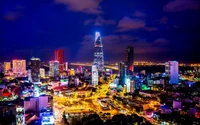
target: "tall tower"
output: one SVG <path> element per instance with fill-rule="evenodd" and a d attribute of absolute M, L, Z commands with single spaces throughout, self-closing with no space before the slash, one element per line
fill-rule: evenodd
<path fill-rule="evenodd" d="M 64 69 L 64 50 L 60 49 L 56 50 L 55 49 L 54 56 L 54 60 L 59 62 L 60 66 L 59 68 L 60 70 L 60 74 L 62 74 Z"/>
<path fill-rule="evenodd" d="M 119 72 L 120 78 L 120 82 L 123 86 L 126 82 L 126 80 L 128 73 L 127 68 L 128 70 L 127 66 L 128 67 L 126 64 L 126 62 L 122 61 L 121 62 L 120 61 L 118 65 L 119 67 Z"/>
<path fill-rule="evenodd" d="M 38 58 L 31 58 L 30 63 L 31 61 L 31 66 L 30 64 L 31 68 L 31 77 L 33 82 L 39 82 L 40 80 L 40 70 L 39 72 L 40 68 L 40 59 Z"/>
<path fill-rule="evenodd" d="M 132 46 L 128 46 L 126 49 L 126 62 L 128 66 L 128 74 L 130 75 L 134 70 L 134 48 Z"/>
<path fill-rule="evenodd" d="M 94 60 L 94 65 L 96 65 L 99 72 L 102 72 L 104 68 L 104 59 L 103 50 L 103 46 L 100 34 L 101 33 L 97 32 L 95 34 L 95 40 L 94 47 L 95 45 Z"/>

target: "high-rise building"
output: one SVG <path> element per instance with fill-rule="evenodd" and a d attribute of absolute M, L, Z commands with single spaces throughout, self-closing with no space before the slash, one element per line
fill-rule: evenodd
<path fill-rule="evenodd" d="M 39 82 L 40 80 L 40 59 L 38 58 L 31 58 L 30 63 L 31 70 L 31 74 L 32 82 Z"/>
<path fill-rule="evenodd" d="M 134 93 L 135 89 L 134 80 L 131 80 L 130 83 L 130 93 Z"/>
<path fill-rule="evenodd" d="M 7 73 L 11 68 L 11 62 L 4 62 L 4 73 Z"/>
<path fill-rule="evenodd" d="M 62 74 L 64 69 L 64 50 L 60 49 L 56 50 L 55 49 L 54 56 L 54 60 L 58 61 L 60 65 L 59 67 L 60 69 L 60 74 Z"/>
<path fill-rule="evenodd" d="M 122 61 L 120 62 L 119 62 L 118 66 L 119 66 L 118 70 L 119 68 L 120 83 L 120 84 L 124 85 L 126 83 L 126 79 L 128 75 L 127 67 L 128 67 L 126 63 L 127 62 Z"/>
<path fill-rule="evenodd" d="M 67 72 L 68 68 L 68 62 L 66 62 L 65 65 L 65 69 Z"/>
<path fill-rule="evenodd" d="M 49 76 L 54 77 L 60 76 L 58 75 L 60 74 L 59 70 L 60 66 L 59 68 L 59 62 L 57 61 L 50 61 L 49 64 Z"/>
<path fill-rule="evenodd" d="M 165 71 L 166 73 L 169 77 L 169 83 L 172 84 L 178 84 L 179 74 L 179 65 L 177 61 L 169 61 L 165 63 Z"/>
<path fill-rule="evenodd" d="M 131 85 L 130 78 L 126 78 L 126 92 L 129 93 L 131 92 Z"/>
<path fill-rule="evenodd" d="M 24 109 L 25 113 L 27 112 L 31 112 L 30 111 L 38 115 L 41 110 L 47 108 L 48 106 L 48 96 L 42 95 L 38 97 L 29 97 L 25 98 L 24 103 Z"/>
<path fill-rule="evenodd" d="M 40 77 L 45 78 L 45 69 L 44 68 L 40 68 Z"/>
<path fill-rule="evenodd" d="M 96 65 L 93 65 L 92 68 L 92 86 L 95 87 L 98 85 L 98 70 Z"/>
<path fill-rule="evenodd" d="M 12 61 L 13 69 L 13 73 L 16 74 L 24 74 L 26 71 L 26 61 L 24 60 L 14 60 Z"/>
<path fill-rule="evenodd" d="M 129 75 L 132 74 L 133 70 L 134 72 L 134 48 L 132 46 L 128 46 L 126 49 L 126 62 L 128 66 L 128 69 Z"/>
<path fill-rule="evenodd" d="M 102 72 L 104 68 L 104 62 L 103 47 L 102 40 L 99 32 L 96 32 L 95 35 L 95 41 L 94 46 L 95 44 L 94 60 L 94 65 L 96 65 L 99 72 Z"/>
<path fill-rule="evenodd" d="M 32 82 L 31 69 L 28 69 L 27 73 L 28 77 L 28 81 Z"/>

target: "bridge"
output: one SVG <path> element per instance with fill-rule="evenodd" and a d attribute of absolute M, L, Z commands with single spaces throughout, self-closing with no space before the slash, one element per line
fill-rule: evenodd
<path fill-rule="evenodd" d="M 70 65 L 75 66 L 92 66 L 94 64 L 90 63 L 70 63 Z M 104 65 L 105 68 L 113 69 L 114 70 L 118 70 L 118 68 L 119 67 L 115 66 Z"/>

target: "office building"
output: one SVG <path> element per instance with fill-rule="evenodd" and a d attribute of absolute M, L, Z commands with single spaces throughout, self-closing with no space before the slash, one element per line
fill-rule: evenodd
<path fill-rule="evenodd" d="M 178 84 L 179 74 L 179 65 L 177 61 L 169 61 L 165 63 L 165 71 L 166 73 L 169 77 L 169 83 L 172 84 Z"/>
<path fill-rule="evenodd" d="M 129 93 L 131 92 L 131 88 L 129 87 L 131 87 L 130 78 L 126 78 L 126 92 Z"/>
<path fill-rule="evenodd" d="M 66 62 L 65 65 L 65 69 L 67 72 L 68 68 L 68 62 Z"/>
<path fill-rule="evenodd" d="M 126 83 L 126 79 L 128 75 L 128 70 L 127 72 L 128 67 L 127 69 L 128 65 L 127 66 L 126 62 L 122 61 L 120 63 L 119 61 L 118 67 L 119 65 L 118 70 L 119 68 L 120 83 L 120 84 L 124 85 Z"/>
<path fill-rule="evenodd" d="M 40 68 L 40 77 L 45 78 L 45 69 L 44 68 Z"/>
<path fill-rule="evenodd" d="M 98 69 L 96 65 L 93 65 L 92 68 L 92 85 L 93 87 L 97 87 L 98 83 Z"/>
<path fill-rule="evenodd" d="M 32 82 L 40 82 L 40 59 L 38 58 L 31 58 L 30 63 L 31 70 L 31 74 Z"/>
<path fill-rule="evenodd" d="M 28 77 L 28 81 L 32 82 L 31 69 L 28 69 L 27 73 Z"/>
<path fill-rule="evenodd" d="M 14 74 L 24 74 L 26 71 L 26 61 L 24 60 L 13 60 L 12 62 L 13 68 L 12 69 Z"/>
<path fill-rule="evenodd" d="M 7 73 L 10 69 L 11 71 L 11 62 L 4 62 L 4 73 Z"/>
<path fill-rule="evenodd" d="M 39 112 L 44 109 L 48 107 L 48 96 L 42 95 L 38 97 L 29 97 L 25 98 L 24 103 L 24 108 L 25 114 L 31 111 L 33 113 L 37 115 L 39 115 Z"/>
<path fill-rule="evenodd" d="M 59 76 L 60 72 L 59 71 L 60 66 L 59 68 L 59 62 L 57 61 L 50 61 L 49 64 L 49 76 L 51 77 L 55 77 Z"/>
<path fill-rule="evenodd" d="M 102 40 L 99 32 L 96 32 L 95 35 L 95 41 L 94 46 L 95 44 L 94 60 L 94 66 L 95 64 L 98 70 L 98 72 L 102 72 L 104 68 L 104 60 L 103 47 Z"/>
<path fill-rule="evenodd" d="M 134 93 L 135 89 L 134 80 L 131 80 L 130 83 L 130 93 Z"/>
<path fill-rule="evenodd" d="M 126 62 L 128 66 L 128 73 L 130 76 L 133 72 L 134 70 L 134 48 L 132 46 L 128 46 L 126 49 Z"/>
<path fill-rule="evenodd" d="M 64 69 L 64 50 L 60 49 L 56 50 L 55 49 L 54 56 L 54 60 L 59 62 L 60 66 L 59 64 L 59 70 L 60 74 L 62 74 Z"/>

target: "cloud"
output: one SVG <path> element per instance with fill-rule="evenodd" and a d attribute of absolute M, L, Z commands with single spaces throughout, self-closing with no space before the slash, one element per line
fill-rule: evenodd
<path fill-rule="evenodd" d="M 85 25 L 87 25 L 92 24 L 96 26 L 109 25 L 115 25 L 116 23 L 116 21 L 114 20 L 109 19 L 107 20 L 100 16 L 95 19 L 90 19 L 85 21 L 84 24 Z"/>
<path fill-rule="evenodd" d="M 102 10 L 100 4 L 103 1 L 101 0 L 54 0 L 58 3 L 61 3 L 67 5 L 68 9 L 72 11 L 81 12 L 89 14 L 101 14 L 102 12 Z"/>
<path fill-rule="evenodd" d="M 4 19 L 10 21 L 14 21 L 20 18 L 22 15 L 20 12 L 13 12 L 12 11 L 5 13 L 4 18 Z"/>
<path fill-rule="evenodd" d="M 144 29 L 149 32 L 153 31 L 157 31 L 158 29 L 155 27 L 145 27 Z"/>
<path fill-rule="evenodd" d="M 165 24 L 169 23 L 168 22 L 168 17 L 164 16 L 160 19 L 160 23 Z"/>
<path fill-rule="evenodd" d="M 124 17 L 119 21 L 118 26 L 118 30 L 117 31 L 119 32 L 128 31 L 136 29 L 144 28 L 145 26 L 145 21 L 144 20 L 134 19 L 128 17 Z"/>
<path fill-rule="evenodd" d="M 166 12 L 174 12 L 188 10 L 193 10 L 200 9 L 200 4 L 199 0 L 175 0 L 171 1 L 166 5 L 163 7 L 163 10 Z"/>
<path fill-rule="evenodd" d="M 168 40 L 167 40 L 163 38 L 159 38 L 154 41 L 146 41 L 144 38 L 143 40 L 133 36 L 129 35 L 108 35 L 102 37 L 103 46 L 104 54 L 105 59 L 108 61 L 111 56 L 114 61 L 124 60 L 125 54 L 125 48 L 130 45 L 134 47 L 136 58 L 136 60 L 141 58 L 139 57 L 141 56 L 145 56 L 146 59 L 146 57 L 145 55 L 153 54 L 157 54 L 163 52 L 167 52 L 168 50 L 167 48 L 168 44 Z M 94 36 L 92 35 L 87 35 L 83 37 L 83 41 L 81 42 L 81 46 L 82 45 L 77 54 L 77 59 L 82 60 L 86 59 L 84 58 L 86 57 L 90 57 L 90 61 L 93 61 L 94 43 Z M 148 58 L 150 59 L 151 58 L 147 56 L 147 58 Z"/>
<path fill-rule="evenodd" d="M 154 46 L 158 46 L 163 47 L 169 45 L 169 41 L 167 39 L 163 38 L 159 38 L 155 40 L 153 44 Z"/>
<path fill-rule="evenodd" d="M 134 11 L 136 12 L 132 15 L 138 17 L 143 17 L 147 15 L 139 11 Z"/>

